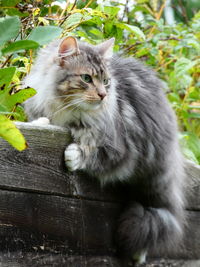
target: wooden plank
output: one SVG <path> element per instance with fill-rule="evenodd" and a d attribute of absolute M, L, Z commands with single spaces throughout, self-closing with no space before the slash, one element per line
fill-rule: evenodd
<path fill-rule="evenodd" d="M 17 192 L 2 190 L 0 193 L 0 223 L 4 225 L 8 224 L 22 228 L 28 231 L 38 232 L 49 235 L 50 239 L 58 239 L 63 246 L 80 254 L 84 251 L 84 253 L 96 254 L 101 255 L 102 253 L 106 254 L 113 253 L 113 237 L 118 215 L 120 211 L 120 205 L 112 203 L 108 203 L 97 201 L 90 201 L 82 199 L 65 198 L 63 197 L 37 194 L 33 193 Z M 5 244 L 7 236 L 1 236 L 0 243 L 2 242 L 1 247 Z M 8 247 L 10 241 L 8 239 Z"/>
<path fill-rule="evenodd" d="M 113 254 L 115 251 L 112 240 L 116 226 L 117 220 L 121 207 L 120 203 L 126 194 L 126 190 L 115 187 L 101 188 L 97 180 L 91 178 L 80 172 L 72 174 L 67 172 L 64 165 L 63 153 L 65 148 L 69 142 L 69 136 L 66 130 L 62 128 L 52 126 L 48 127 L 36 127 L 23 123 L 19 125 L 29 143 L 29 147 L 26 151 L 18 152 L 12 148 L 5 141 L 0 140 L 0 221 L 0 250 L 4 248 L 10 250 L 16 244 L 15 250 L 20 247 L 19 243 L 24 244 L 24 249 L 31 249 L 33 246 L 38 248 L 44 245 L 47 248 L 60 251 L 90 254 Z M 163 255 L 161 256 L 179 257 L 190 259 L 195 258 L 199 258 L 200 252 L 200 212 L 193 212 L 200 210 L 200 167 L 199 167 L 187 161 L 186 167 L 187 173 L 187 196 L 188 200 L 187 207 L 190 211 L 188 213 L 189 224 L 187 229 L 183 247 L 179 250 L 178 254 Z M 6 230 L 9 226 L 18 242 L 12 242 Z M 21 233 L 21 229 L 25 230 L 25 236 Z"/>
<path fill-rule="evenodd" d="M 0 253 L 0 257 L 1 267 L 25 267 L 29 266 L 34 267 L 50 266 L 59 267 L 122 267 L 119 260 L 117 258 L 106 256 L 70 256 L 62 254 L 50 253 L 39 253 L 23 252 L 19 251 L 11 254 L 9 253 Z M 135 267 L 200 267 L 200 260 L 186 260 L 182 259 L 178 260 L 156 259 L 154 260 L 149 260 L 147 263 L 138 265 Z"/>
<path fill-rule="evenodd" d="M 184 258 L 193 259 L 200 259 L 200 212 L 188 211 L 187 215 L 188 221 L 188 225 L 186 226 L 184 242 L 183 248 L 179 250 L 182 250 L 180 257 Z"/>
<path fill-rule="evenodd" d="M 113 240 L 117 224 L 117 220 L 121 210 L 121 206 L 116 203 L 111 203 L 91 200 L 79 199 L 23 192 L 15 192 L 3 190 L 0 193 L 0 251 L 7 249 L 12 250 L 17 249 L 19 245 L 12 242 L 11 240 L 15 235 L 15 239 L 23 243 L 26 250 L 42 246 L 51 250 L 52 247 L 59 251 L 67 253 L 70 251 L 74 253 L 89 255 L 111 255 L 115 254 L 115 247 Z M 158 255 L 163 257 L 192 259 L 199 258 L 200 252 L 200 212 L 187 211 L 188 223 L 184 242 L 180 249 L 174 253 L 172 252 L 168 255 Z M 18 228 L 12 230 L 13 226 Z M 21 229 L 21 233 L 17 229 Z M 26 233 L 22 233 L 23 229 Z"/>
<path fill-rule="evenodd" d="M 12 255 L 6 254 L 1 253 L 0 256 L 1 267 L 25 267 L 29 266 L 34 267 L 51 266 L 58 267 L 111 267 L 121 267 L 120 263 L 119 263 L 118 259 L 112 257 L 104 256 L 97 256 L 93 257 L 79 256 L 57 255 L 54 253 L 23 253 L 20 251 L 17 253 L 13 253 Z"/>
<path fill-rule="evenodd" d="M 83 173 L 81 172 L 68 173 L 64 165 L 64 151 L 70 139 L 66 129 L 54 126 L 41 127 L 31 126 L 30 123 L 17 123 L 21 126 L 19 127 L 25 136 L 29 146 L 27 150 L 20 152 L 11 147 L 7 142 L 0 138 L 0 188 L 24 191 L 42 192 L 44 193 L 67 196 L 80 196 L 88 199 L 92 199 L 113 201 L 117 201 L 117 189 L 114 193 L 114 191 L 101 188 L 97 179 L 92 179 Z"/>
<path fill-rule="evenodd" d="M 187 161 L 186 169 L 187 177 L 187 199 L 187 209 L 192 210 L 200 210 L 200 165 L 196 165 L 192 162 L 191 161 Z"/>
<path fill-rule="evenodd" d="M 30 147 L 25 151 L 19 152 L 14 149 L 6 142 L 0 139 L 0 147 L 1 151 L 0 156 L 0 188 L 10 189 L 24 191 L 31 191 L 58 195 L 62 196 L 79 196 L 88 199 L 112 201 L 120 201 L 126 194 L 119 188 L 101 188 L 96 178 L 90 178 L 82 172 L 68 173 L 64 165 L 63 153 L 70 139 L 67 129 L 55 126 L 39 127 L 33 126 L 28 123 L 18 123 L 18 126 L 24 134 Z M 196 210 L 200 210 L 200 167 L 188 162 L 186 164 L 188 186 L 187 187 L 188 203 L 187 205 L 188 209 Z"/>
<path fill-rule="evenodd" d="M 200 267 L 200 260 L 187 260 L 183 259 L 177 260 L 163 259 L 160 259 L 156 260 L 149 260 L 148 263 L 144 264 L 137 265 L 136 267 Z"/>

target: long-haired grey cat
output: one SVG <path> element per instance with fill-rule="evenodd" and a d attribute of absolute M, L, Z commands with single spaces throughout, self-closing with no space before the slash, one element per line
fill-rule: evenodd
<path fill-rule="evenodd" d="M 141 263 L 144 259 L 146 252 L 158 253 L 164 250 L 174 249 L 182 236 L 184 221 L 184 199 L 183 195 L 184 179 L 183 162 L 177 139 L 177 128 L 175 116 L 166 99 L 162 90 L 163 84 L 157 77 L 153 71 L 132 58 L 122 58 L 112 54 L 114 38 L 96 46 L 77 41 L 74 37 L 68 37 L 54 42 L 41 51 L 34 67 L 25 80 L 25 86 L 31 86 L 37 90 L 37 94 L 25 103 L 25 107 L 30 120 L 34 120 L 40 117 L 47 117 L 53 125 L 69 127 L 73 141 L 65 150 L 65 160 L 67 168 L 71 171 L 82 169 L 98 178 L 102 185 L 119 181 L 124 184 L 129 184 L 133 190 L 130 202 L 119 219 L 116 237 L 116 242 L 123 257 L 138 259 Z"/>

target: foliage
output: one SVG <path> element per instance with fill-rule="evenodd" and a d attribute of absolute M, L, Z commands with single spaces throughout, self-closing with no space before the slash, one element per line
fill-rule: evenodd
<path fill-rule="evenodd" d="M 35 90 L 31 88 L 25 89 L 15 92 L 13 87 L 9 85 L 15 74 L 16 68 L 14 67 L 10 67 L 6 68 L 0 70 L 0 89 L 1 87 L 0 96 L 0 136 L 6 140 L 18 150 L 22 150 L 27 147 L 26 142 L 21 132 L 17 129 L 15 125 L 9 118 L 12 117 L 18 120 L 24 120 L 25 116 L 23 109 L 17 105 L 23 102 L 28 98 L 35 94 Z"/>
<path fill-rule="evenodd" d="M 16 67 L 16 71 L 12 79 L 12 82 L 19 91 L 19 82 L 30 69 L 38 47 L 45 45 L 54 39 L 60 37 L 70 34 L 78 37 L 85 41 L 95 44 L 99 43 L 103 40 L 114 36 L 116 40 L 114 49 L 117 52 L 122 50 L 125 56 L 133 56 L 143 61 L 155 69 L 163 80 L 167 83 L 169 87 L 166 91 L 167 96 L 173 107 L 176 113 L 181 132 L 180 137 L 180 142 L 183 148 L 185 155 L 197 163 L 200 163 L 200 67 L 200 10 L 200 5 L 198 0 L 192 0 L 188 6 L 187 0 L 181 1 L 175 0 L 171 0 L 172 7 L 176 6 L 174 15 L 175 23 L 172 25 L 167 25 L 164 13 L 166 4 L 164 0 L 137 0 L 135 5 L 127 1 L 124 5 L 117 1 L 97 1 L 102 3 L 99 4 L 95 1 L 89 0 L 82 1 L 78 0 L 73 2 L 60 0 L 55 2 L 51 0 L 39 1 L 30 1 L 7 0 L 1 0 L 3 19 L 0 19 L 0 46 L 1 54 L 0 62 L 3 67 Z M 10 118 L 10 114 L 4 115 Z M 60 7 L 62 3 L 64 8 Z M 4 112 L 9 111 L 5 109 Z"/>

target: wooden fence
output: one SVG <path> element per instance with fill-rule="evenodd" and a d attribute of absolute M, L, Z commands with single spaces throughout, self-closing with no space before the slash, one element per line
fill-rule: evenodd
<path fill-rule="evenodd" d="M 69 136 L 63 128 L 53 126 L 43 127 L 36 127 L 26 123 L 19 123 L 18 126 L 24 134 L 29 146 L 27 150 L 19 152 L 14 149 L 4 140 L 0 139 L 0 267 L 46 266 L 71 267 L 104 267 L 108 266 L 119 267 L 120 263 L 117 257 L 113 239 L 117 220 L 122 206 L 121 199 L 123 193 L 116 188 L 101 188 L 96 180 L 81 173 L 68 173 L 64 165 L 63 153 L 69 141 Z M 143 266 L 170 267 L 200 267 L 200 168 L 187 161 L 186 167 L 188 175 L 187 205 L 188 225 L 183 243 L 176 254 L 164 255 L 156 255 L 158 259 L 150 260 Z"/>

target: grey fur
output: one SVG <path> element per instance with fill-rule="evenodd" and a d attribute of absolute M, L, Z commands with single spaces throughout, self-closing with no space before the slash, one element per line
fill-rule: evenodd
<path fill-rule="evenodd" d="M 109 183 L 120 183 L 129 185 L 129 205 L 125 207 L 124 211 L 119 220 L 119 227 L 117 233 L 117 242 L 123 255 L 127 256 L 146 251 L 158 252 L 162 250 L 174 249 L 181 238 L 185 221 L 184 208 L 184 180 L 183 161 L 178 144 L 176 118 L 163 93 L 163 84 L 157 77 L 153 71 L 132 58 L 122 58 L 115 56 L 109 59 L 102 55 L 99 48 L 83 43 L 79 43 L 80 54 L 65 58 L 65 66 L 60 66 L 58 52 L 59 40 L 42 51 L 32 71 L 25 81 L 25 86 L 31 86 L 38 90 L 38 94 L 27 102 L 25 106 L 30 119 L 35 119 L 42 116 L 48 117 L 53 124 L 64 126 L 69 128 L 75 143 L 79 144 L 78 148 L 81 152 L 82 162 L 79 168 L 83 169 L 99 178 L 102 184 Z M 58 97 L 59 86 L 63 80 L 70 80 L 79 68 L 91 69 L 98 77 L 104 73 L 110 77 L 111 83 L 107 90 L 106 100 L 96 109 L 83 103 L 76 109 L 57 111 L 61 101 Z"/>

